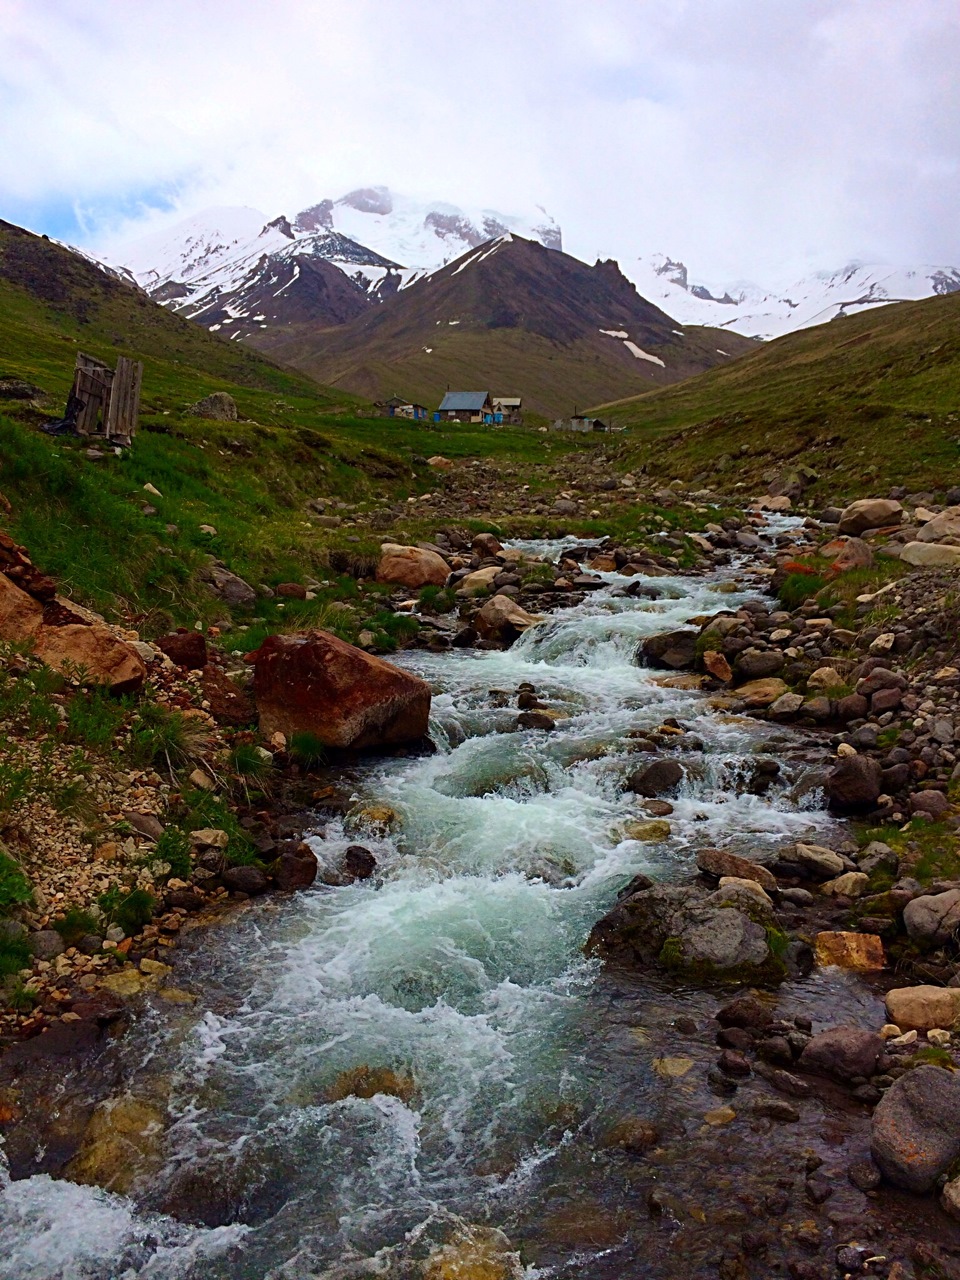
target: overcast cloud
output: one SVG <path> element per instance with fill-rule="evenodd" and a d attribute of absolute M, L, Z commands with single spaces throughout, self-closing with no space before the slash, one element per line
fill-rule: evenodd
<path fill-rule="evenodd" d="M 407 194 L 523 212 L 541 203 L 563 226 L 566 249 L 588 259 L 661 251 L 683 257 L 699 277 L 773 279 L 812 265 L 835 266 L 855 257 L 901 263 L 960 263 L 960 87 L 960 5 L 952 0 L 409 0 L 0 0 L 0 216 L 95 248 L 214 204 L 251 204 L 274 216 L 364 184 L 382 183 Z"/>

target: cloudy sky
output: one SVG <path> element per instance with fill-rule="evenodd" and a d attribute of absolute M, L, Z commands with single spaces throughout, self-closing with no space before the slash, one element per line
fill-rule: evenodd
<path fill-rule="evenodd" d="M 375 182 L 410 195 L 524 212 L 541 203 L 562 223 L 566 248 L 584 258 L 668 251 L 711 280 L 789 278 L 795 268 L 836 266 L 854 257 L 902 263 L 960 263 L 960 6 L 953 0 L 395 0 L 0 0 L 0 216 L 97 249 L 214 204 L 251 204 L 273 216 Z"/>

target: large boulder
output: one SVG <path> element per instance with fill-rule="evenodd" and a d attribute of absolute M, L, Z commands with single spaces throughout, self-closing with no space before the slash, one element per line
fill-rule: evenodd
<path fill-rule="evenodd" d="M 751 894 L 749 900 L 720 892 L 706 895 L 696 888 L 656 885 L 627 896 L 595 925 L 588 942 L 588 951 L 627 963 L 655 964 L 669 972 L 686 973 L 694 977 L 761 981 L 781 978 L 784 972 L 782 962 L 770 949 L 770 938 L 775 936 L 773 912 Z"/>
<path fill-rule="evenodd" d="M 696 658 L 697 632 L 690 630 L 676 630 L 658 635 L 647 637 L 640 646 L 640 660 L 646 665 L 659 668 L 678 669 L 692 667 Z"/>
<path fill-rule="evenodd" d="M 825 786 L 831 809 L 841 813 L 863 812 L 874 808 L 882 791 L 882 768 L 875 758 L 859 755 L 841 757 L 826 778 Z"/>
<path fill-rule="evenodd" d="M 883 499 L 862 499 L 849 504 L 841 513 L 838 525 L 840 534 L 858 535 L 871 529 L 899 525 L 902 519 L 903 509 L 898 501 Z"/>
<path fill-rule="evenodd" d="M 871 1146 L 873 1158 L 889 1182 L 907 1190 L 920 1193 L 929 1191 L 960 1155 L 960 1075 L 932 1065 L 921 1065 L 894 1081 L 873 1112 Z"/>
<path fill-rule="evenodd" d="M 457 593 L 463 595 L 470 595 L 478 591 L 487 594 L 492 587 L 494 579 L 504 571 L 501 565 L 492 565 L 479 569 L 468 574 L 457 583 Z"/>
<path fill-rule="evenodd" d="M 485 602 L 475 618 L 473 624 L 480 638 L 499 642 L 507 645 L 511 644 L 528 628 L 541 620 L 539 616 L 530 614 L 508 596 L 497 594 Z"/>
<path fill-rule="evenodd" d="M 236 421 L 238 417 L 237 405 L 232 396 L 225 392 L 215 392 L 190 405 L 185 412 L 190 415 L 212 420 L 225 421 Z"/>
<path fill-rule="evenodd" d="M 328 747 L 352 750 L 376 749 L 419 741 L 427 734 L 431 695 L 429 686 L 423 680 L 349 644 L 322 630 L 303 633 L 270 636 L 252 657 L 255 664 L 254 693 L 264 735 L 281 732 L 289 739 L 296 733 L 311 733 Z"/>
<path fill-rule="evenodd" d="M 443 587 L 450 573 L 446 561 L 436 552 L 427 549 L 384 542 L 381 547 L 381 557 L 376 570 L 377 582 L 400 585 L 411 591 L 430 585 Z"/>
<path fill-rule="evenodd" d="M 960 564 L 960 546 L 946 544 L 911 541 L 904 546 L 900 554 L 900 559 L 916 567 L 953 567 Z"/>
<path fill-rule="evenodd" d="M 960 506 L 953 506 L 947 508 L 922 525 L 916 536 L 917 541 L 923 543 L 935 543 L 955 538 L 960 539 Z"/>
<path fill-rule="evenodd" d="M 857 1027 L 843 1026 L 825 1031 L 813 1036 L 803 1049 L 798 1064 L 803 1070 L 845 1081 L 855 1077 L 868 1077 L 874 1073 L 884 1042 L 878 1034 Z"/>
<path fill-rule="evenodd" d="M 888 991 L 885 998 L 888 1015 L 891 1021 L 903 1031 L 915 1030 L 922 1033 L 935 1028 L 952 1029 L 960 1019 L 960 988 L 917 985 Z"/>
<path fill-rule="evenodd" d="M 909 902 L 904 910 L 904 923 L 907 933 L 913 941 L 930 946 L 941 946 L 956 938 L 960 929 L 960 891 L 956 889 L 937 894 L 922 895 Z"/>
<path fill-rule="evenodd" d="M 847 572 L 851 570 L 871 567 L 874 561 L 873 552 L 867 543 L 856 537 L 842 537 L 832 540 L 820 549 L 820 554 L 832 560 L 831 568 L 836 572 Z"/>
<path fill-rule="evenodd" d="M 777 677 L 769 677 L 749 681 L 736 689 L 736 696 L 747 708 L 754 709 L 769 707 L 785 694 L 789 692 L 789 687 L 783 680 Z"/>
<path fill-rule="evenodd" d="M 135 691 L 143 685 L 146 677 L 146 667 L 141 657 L 131 645 L 116 637 L 108 626 L 93 615 L 65 600 L 37 600 L 0 572 L 0 639 L 17 644 L 29 644 L 39 659 L 52 669 L 65 674 L 83 671 L 85 683 L 105 686 L 118 693 Z"/>
<path fill-rule="evenodd" d="M 738 680 L 745 682 L 760 680 L 777 674 L 785 665 L 784 655 L 778 649 L 766 649 L 748 648 L 736 656 L 733 669 Z"/>

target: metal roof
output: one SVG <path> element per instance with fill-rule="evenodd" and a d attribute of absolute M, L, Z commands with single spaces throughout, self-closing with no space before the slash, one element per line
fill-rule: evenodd
<path fill-rule="evenodd" d="M 510 396 L 506 397 L 494 397 L 492 402 L 496 405 L 498 404 L 507 407 L 519 407 L 522 402 L 522 397 L 517 397 Z"/>
<path fill-rule="evenodd" d="M 476 391 L 474 392 L 447 392 L 439 408 L 440 411 L 469 411 L 478 412 L 483 410 L 490 394 L 485 391 Z"/>

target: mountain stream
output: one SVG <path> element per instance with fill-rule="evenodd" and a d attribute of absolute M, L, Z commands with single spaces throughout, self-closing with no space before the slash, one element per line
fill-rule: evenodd
<path fill-rule="evenodd" d="M 688 1032 L 711 1017 L 719 997 L 650 976 L 608 973 L 582 952 L 590 928 L 638 871 L 662 881 L 688 874 L 696 848 L 709 843 L 738 851 L 831 833 L 810 782 L 812 764 L 799 734 L 715 709 L 706 694 L 634 662 L 640 640 L 756 595 L 740 571 L 737 594 L 717 594 L 720 577 L 658 577 L 656 601 L 619 594 L 627 580 L 607 573 L 605 587 L 529 631 L 507 652 L 404 653 L 398 660 L 432 683 L 435 754 L 359 764 L 347 776 L 359 804 L 387 805 L 397 816 L 389 834 L 329 823 L 311 842 L 325 865 L 358 839 L 377 855 L 378 872 L 367 882 L 257 901 L 228 924 L 197 932 L 178 951 L 176 981 L 201 995 L 196 1006 L 149 1008 L 107 1054 L 118 1095 L 145 1100 L 166 1116 L 162 1139 L 125 1196 L 39 1174 L 1 1187 L 0 1273 L 22 1280 L 278 1280 L 378 1276 L 660 1277 L 713 1275 L 726 1235 L 751 1217 L 743 1190 L 783 1172 L 783 1129 L 710 1126 L 702 1116 L 722 1103 L 703 1082 L 717 1051 Z M 648 817 L 622 783 L 631 768 L 629 730 L 658 726 L 673 716 L 703 740 L 669 818 L 670 838 L 650 844 L 627 838 L 623 823 Z M 783 987 L 780 1004 L 796 1013 L 827 1004 L 853 1022 L 875 1016 L 875 998 L 835 969 Z M 639 1115 L 656 1121 L 662 1145 L 653 1161 L 634 1160 L 604 1138 L 616 1125 Z M 517 686 L 526 681 L 562 716 L 553 732 L 515 731 Z M 779 782 L 761 798 L 744 790 L 745 766 L 760 752 L 781 763 Z M 329 1100 L 338 1080 L 358 1071 L 397 1083 L 393 1091 Z M 468 1270 L 436 1261 L 469 1242 L 502 1258 Z M 818 1148 L 844 1123 L 839 1115 L 793 1141 Z M 648 1209 L 651 1187 L 667 1188 L 667 1208 Z M 523 548 L 554 557 L 561 544 L 540 542 Z"/>

